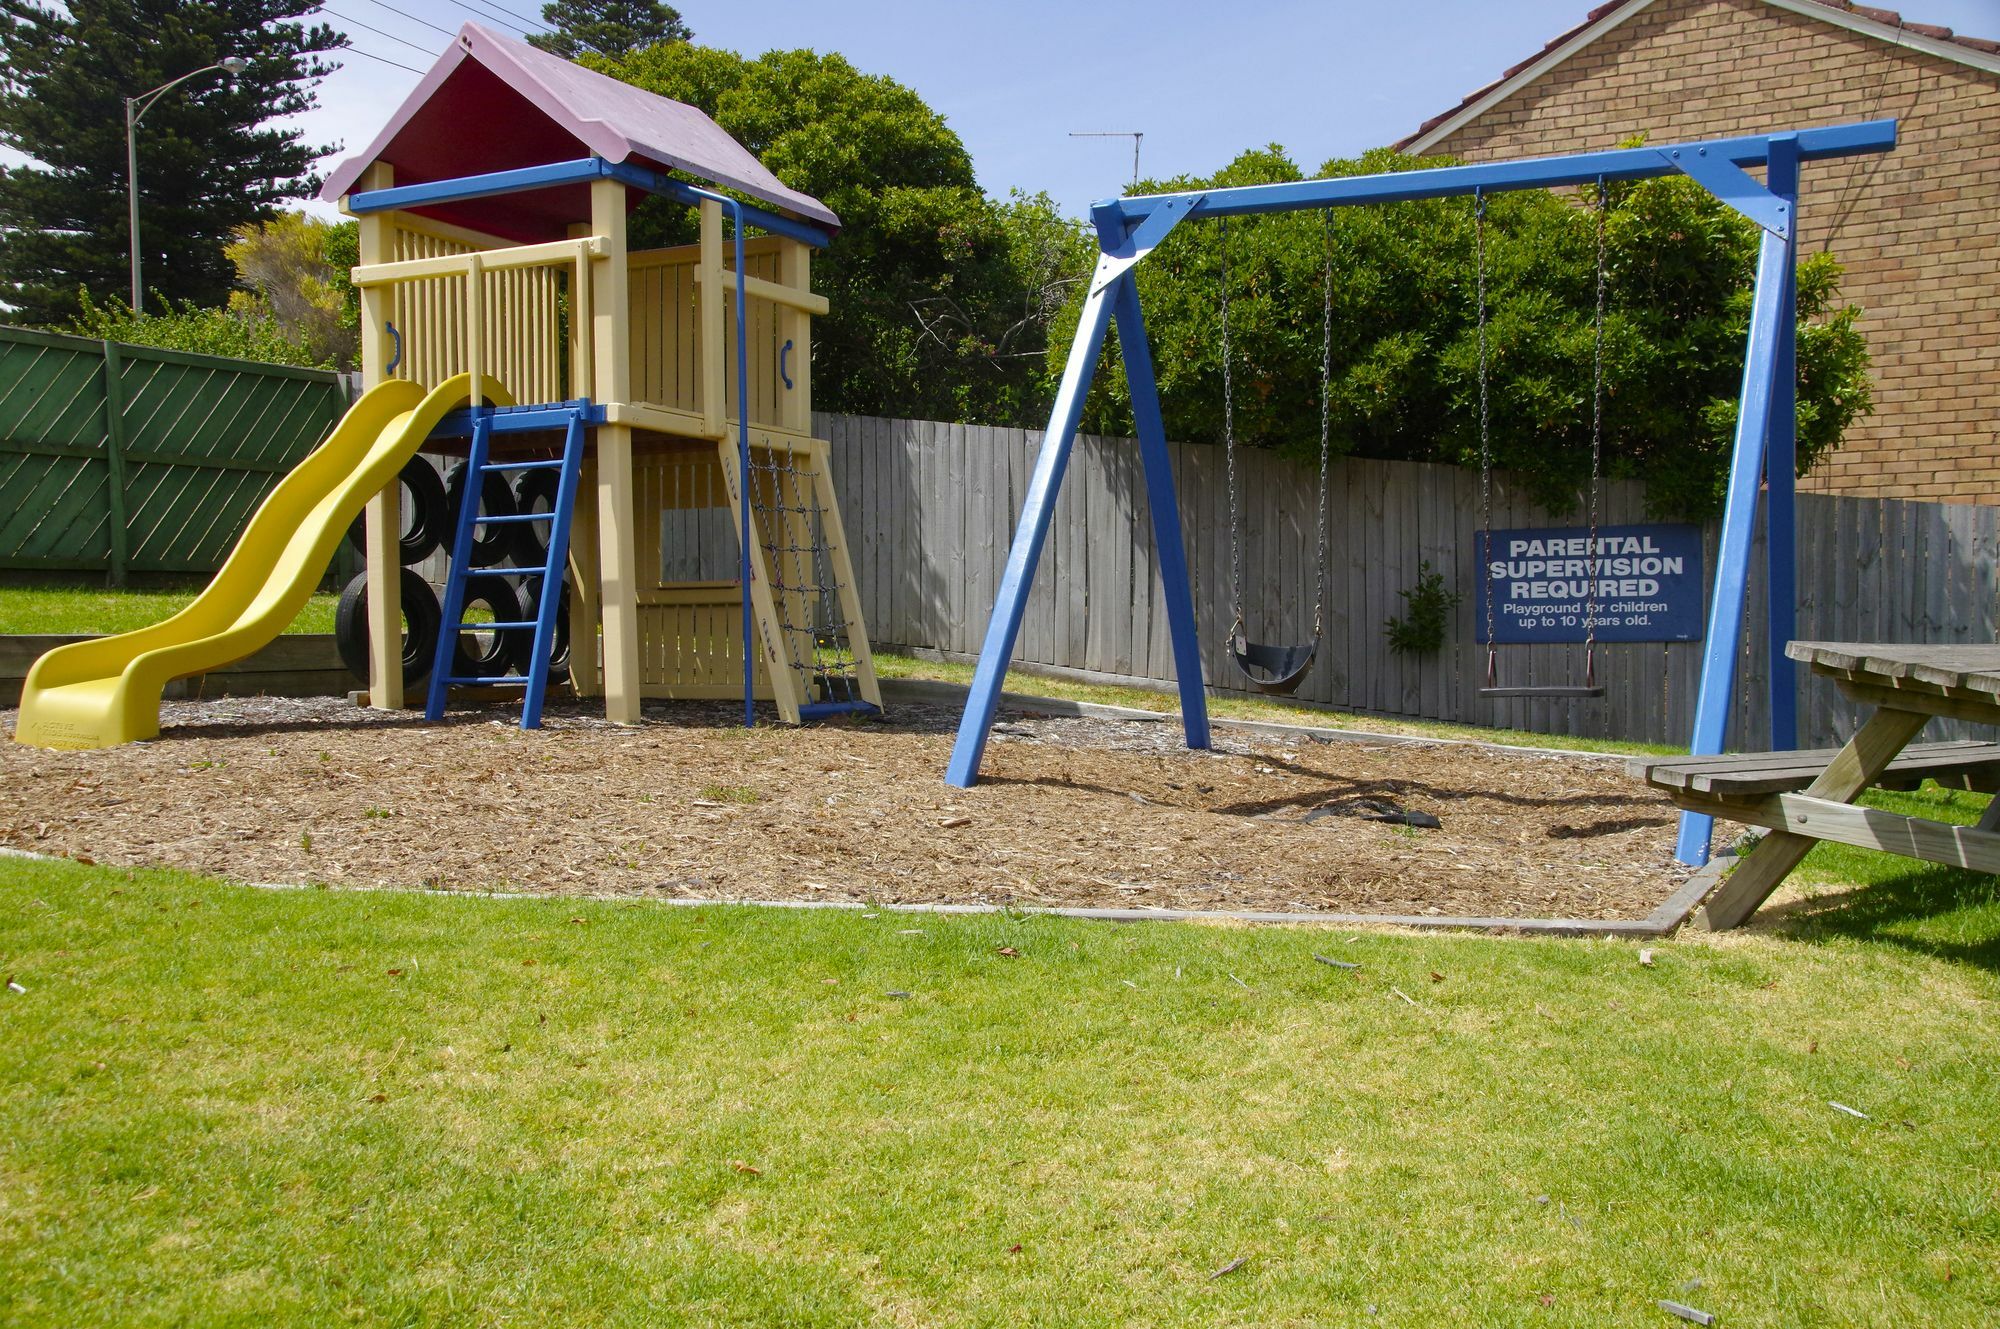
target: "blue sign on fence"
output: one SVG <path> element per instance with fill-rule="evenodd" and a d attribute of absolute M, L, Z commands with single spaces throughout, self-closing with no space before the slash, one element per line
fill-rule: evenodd
<path fill-rule="evenodd" d="M 1694 525 L 1646 524 L 1600 527 L 1595 552 L 1597 589 L 1592 590 L 1593 551 L 1588 527 L 1494 530 L 1489 545 L 1475 540 L 1475 557 L 1486 551 L 1487 562 L 1477 579 L 1477 641 L 1487 642 L 1490 596 L 1492 639 L 1500 643 L 1573 642 L 1586 640 L 1588 609 L 1595 607 L 1597 641 L 1691 641 L 1701 639 L 1705 582 L 1700 529 Z"/>

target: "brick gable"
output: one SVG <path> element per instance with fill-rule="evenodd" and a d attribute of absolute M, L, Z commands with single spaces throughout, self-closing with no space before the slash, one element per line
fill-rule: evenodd
<path fill-rule="evenodd" d="M 1846 265 L 1843 298 L 1860 306 L 1874 364 L 1876 410 L 1800 486 L 1805 489 L 1873 496 L 2000 501 L 2000 76 L 1755 0 L 1661 0 L 1500 100 L 1429 148 L 1475 161 L 1604 148 L 1640 132 L 1657 142 L 1765 132 L 1882 117 L 1899 120 L 1899 148 L 1889 156 L 1808 164 L 1803 171 L 1801 205 L 1801 252 L 1833 251 Z"/>

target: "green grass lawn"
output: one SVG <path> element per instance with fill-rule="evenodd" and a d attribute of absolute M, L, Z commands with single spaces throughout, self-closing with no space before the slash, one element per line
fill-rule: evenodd
<path fill-rule="evenodd" d="M 45 634 L 117 633 L 140 628 L 161 621 L 187 606 L 203 588 L 200 584 L 165 590 L 144 590 L 42 585 L 0 585 L 0 633 Z M 286 633 L 331 633 L 338 596 L 316 593 Z"/>
<path fill-rule="evenodd" d="M 1664 1325 L 1663 1297 L 1744 1325 L 1991 1325 L 1999 1315 L 2000 898 L 1992 880 L 1880 862 L 1854 897 L 1762 933 L 1656 943 L 1650 968 L 1632 944 L 1064 921 L 259 890 L 175 875 L 0 859 L 0 973 L 25 990 L 0 989 L 0 1324 L 191 1323 L 737 1324 Z"/>

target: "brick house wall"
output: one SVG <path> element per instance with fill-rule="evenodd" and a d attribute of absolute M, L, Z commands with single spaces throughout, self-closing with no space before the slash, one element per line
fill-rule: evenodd
<path fill-rule="evenodd" d="M 1516 89 L 1422 150 L 1478 160 L 1605 148 L 1639 132 L 1660 143 L 1889 117 L 1899 120 L 1899 147 L 1886 156 L 1807 164 L 1801 183 L 1801 253 L 1830 250 L 1844 262 L 1843 299 L 1859 306 L 1873 361 L 1875 413 L 1850 429 L 1841 447 L 1822 460 L 1800 488 L 1865 496 L 2000 502 L 2000 75 L 1755 0 L 1658 0 L 1558 65 Z"/>

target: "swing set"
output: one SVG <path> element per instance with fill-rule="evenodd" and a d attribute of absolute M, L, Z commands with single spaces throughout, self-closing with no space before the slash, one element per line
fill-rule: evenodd
<path fill-rule="evenodd" d="M 1312 636 L 1301 644 L 1274 644 L 1250 640 L 1247 634 L 1242 592 L 1240 515 L 1231 341 L 1228 217 L 1220 219 L 1220 315 L 1226 485 L 1230 533 L 1232 625 L 1226 638 L 1229 657 L 1247 683 L 1264 694 L 1292 695 L 1309 674 L 1324 632 L 1331 401 L 1332 290 L 1331 208 L 1322 210 L 1322 324 L 1314 612 Z M 1595 201 L 1596 260 L 1591 430 L 1591 475 L 1588 495 L 1590 570 L 1585 606 L 1586 644 L 1582 685 L 1501 686 L 1492 596 L 1485 597 L 1486 674 L 1480 695 L 1489 699 L 1603 697 L 1606 689 L 1595 679 L 1599 511 L 1602 482 L 1603 391 L 1608 189 L 1600 176 Z M 1482 567 L 1491 564 L 1493 467 L 1490 432 L 1485 190 L 1475 189 L 1473 203 L 1476 264 L 1477 371 L 1482 509 L 1480 545 Z"/>
<path fill-rule="evenodd" d="M 1446 197 L 1472 197 L 1477 250 L 1483 556 L 1490 548 L 1492 463 L 1487 395 L 1485 202 L 1495 192 L 1580 186 L 1597 190 L 1598 258 L 1590 521 L 1594 551 L 1602 472 L 1605 191 L 1610 183 L 1684 174 L 1761 229 L 1741 392 L 1690 754 L 1711 755 L 1723 751 L 1740 647 L 1760 486 L 1765 490 L 1772 749 L 1796 748 L 1796 674 L 1784 651 L 1795 628 L 1795 278 L 1799 176 L 1802 163 L 1893 151 L 1896 122 L 1879 120 L 1781 133 L 1364 176 L 1109 199 L 1091 209 L 1100 252 L 1028 489 L 947 770 L 947 782 L 964 788 L 976 783 L 1035 572 L 1107 331 L 1116 322 L 1134 418 L 1170 631 L 1186 745 L 1208 749 L 1210 730 L 1187 564 L 1157 387 L 1133 270 L 1182 222 Z M 1232 535 L 1230 659 L 1252 686 L 1267 692 L 1292 693 L 1310 672 L 1325 620 L 1324 572 L 1316 576 L 1314 636 L 1305 643 L 1272 645 L 1249 639 L 1242 594 L 1225 236 L 1223 289 L 1224 429 Z M 1485 697 L 1598 696 L 1594 621 L 1587 631 L 1585 676 L 1580 686 L 1522 689 L 1503 686 L 1489 626 Z M 1319 564 L 1325 565 L 1331 310 L 1331 248 L 1323 306 Z M 1712 818 L 1684 812 L 1676 855 L 1687 864 L 1706 861 Z M 1596 618 L 1596 553 L 1586 618 Z M 1761 182 L 1745 171 L 1763 166 Z"/>

